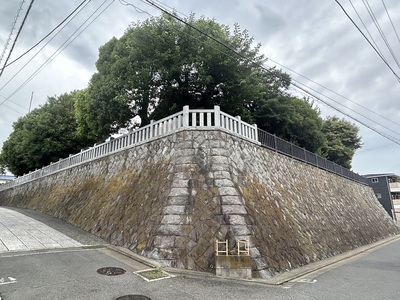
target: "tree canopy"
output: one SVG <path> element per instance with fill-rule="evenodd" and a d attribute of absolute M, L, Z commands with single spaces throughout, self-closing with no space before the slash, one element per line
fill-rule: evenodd
<path fill-rule="evenodd" d="M 16 121 L 13 125 L 13 131 L 3 145 L 0 159 L 13 174 L 19 176 L 56 161 L 60 158 L 67 157 L 69 154 L 78 152 L 87 141 L 77 134 L 74 112 L 74 96 L 77 92 L 73 92 L 68 94 L 64 94 L 58 97 L 49 97 L 47 102 L 41 107 L 34 110 L 30 113 Z"/>
<path fill-rule="evenodd" d="M 322 129 L 322 131 L 326 137 L 327 141 L 326 145 L 322 149 L 323 156 L 329 160 L 333 161 L 349 169 L 351 168 L 351 162 L 356 150 L 362 147 L 361 139 L 358 135 L 359 130 L 357 126 L 343 119 L 339 119 L 338 117 L 328 117 L 324 122 Z"/>
<path fill-rule="evenodd" d="M 244 121 L 252 123 L 256 122 L 258 127 L 327 158 L 346 167 L 350 167 L 355 150 L 361 146 L 357 127 L 347 121 L 336 118 L 322 119 L 317 108 L 307 99 L 300 99 L 287 92 L 292 80 L 289 75 L 277 69 L 264 67 L 266 59 L 260 52 L 260 45 L 255 45 L 248 32 L 235 25 L 232 29 L 211 19 L 188 17 L 183 24 L 167 14 L 132 24 L 120 39 L 113 38 L 100 48 L 96 64 L 97 72 L 91 77 L 88 88 L 54 97 L 49 97 L 47 103 L 14 123 L 14 130 L 4 144 L 0 156 L 0 166 L 6 167 L 16 175 L 21 175 L 74 153 L 96 141 L 101 141 L 120 129 L 146 125 L 152 120 L 157 120 L 179 111 L 187 104 L 192 108 L 211 108 L 218 104 L 224 112 L 234 116 L 241 116 Z M 138 124 L 131 123 L 136 119 L 140 120 Z M 204 33 L 214 38 L 209 39 Z"/>
<path fill-rule="evenodd" d="M 299 99 L 294 97 L 281 95 L 281 96 L 260 101 L 259 107 L 255 113 L 255 118 L 259 127 L 264 130 L 302 147 L 306 148 L 310 151 L 320 153 L 321 148 L 325 145 L 326 139 L 322 131 L 323 121 L 319 115 L 319 111 L 313 108 L 311 103 L 304 99 Z"/>
<path fill-rule="evenodd" d="M 121 127 L 127 126 L 133 117 L 140 116 L 142 126 L 146 124 L 152 119 L 160 119 L 181 110 L 184 105 L 188 105 L 192 108 L 210 108 L 219 104 L 224 112 L 234 115 L 241 115 L 245 121 L 254 121 L 250 109 L 271 90 L 281 83 L 273 76 L 280 71 L 275 70 L 267 72 L 260 65 L 266 60 L 259 52 L 259 46 L 252 47 L 253 40 L 245 30 L 241 31 L 237 24 L 231 33 L 229 27 L 219 24 L 214 20 L 190 16 L 186 21 L 202 31 L 213 36 L 239 53 L 238 55 L 200 33 L 191 27 L 180 22 L 169 16 L 164 15 L 157 18 L 151 18 L 143 22 L 132 24 L 120 39 L 113 38 L 100 49 L 99 58 L 96 64 L 97 72 L 92 76 L 89 87 L 89 96 L 83 106 L 87 108 L 86 119 L 78 120 L 79 127 L 94 132 L 99 136 L 107 136 Z M 286 74 L 281 76 L 287 81 L 291 81 Z"/>

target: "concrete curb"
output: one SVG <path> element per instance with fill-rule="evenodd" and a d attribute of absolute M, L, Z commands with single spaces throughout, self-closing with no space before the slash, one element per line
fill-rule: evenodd
<path fill-rule="evenodd" d="M 332 257 L 280 274 L 274 276 L 268 279 L 256 279 L 224 278 L 211 273 L 202 272 L 198 271 L 168 267 L 163 267 L 161 263 L 139 255 L 125 248 L 111 245 L 106 245 L 106 247 L 128 257 L 152 268 L 162 268 L 167 272 L 178 276 L 189 277 L 214 279 L 228 281 L 239 281 L 245 283 L 253 283 L 270 285 L 274 286 L 278 286 L 288 282 L 324 269 L 325 268 L 332 267 L 351 258 L 355 258 L 363 253 L 376 250 L 381 247 L 396 241 L 400 239 L 400 235 L 395 235 L 384 239 Z"/>
<path fill-rule="evenodd" d="M 105 245 L 105 248 L 107 248 L 119 253 L 127 257 L 137 261 L 151 268 L 163 268 L 162 264 L 154 260 L 145 257 L 140 255 L 133 252 L 128 249 L 119 246 L 109 245 Z"/>
<path fill-rule="evenodd" d="M 400 235 L 395 235 L 373 243 L 363 246 L 357 248 L 341 254 L 316 262 L 307 265 L 284 273 L 276 275 L 273 277 L 265 280 L 266 283 L 274 285 L 279 285 L 318 271 L 328 267 L 332 267 L 334 265 L 344 261 L 348 259 L 357 257 L 365 252 L 375 250 L 380 247 L 400 239 Z"/>

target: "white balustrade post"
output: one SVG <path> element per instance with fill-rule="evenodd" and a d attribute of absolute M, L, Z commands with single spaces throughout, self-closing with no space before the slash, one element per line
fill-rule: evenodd
<path fill-rule="evenodd" d="M 154 137 L 155 135 L 154 120 L 151 120 L 150 123 L 150 137 L 149 137 L 150 139 Z"/>
<path fill-rule="evenodd" d="M 221 126 L 220 121 L 220 107 L 218 106 L 214 106 L 214 125 L 215 127 L 219 127 Z"/>
<path fill-rule="evenodd" d="M 257 124 L 252 125 L 254 126 L 255 134 L 254 132 L 254 137 L 253 138 L 258 142 L 259 141 L 258 138 L 258 129 Z"/>
<path fill-rule="evenodd" d="M 188 107 L 187 105 L 183 107 L 183 126 L 184 128 L 189 127 L 189 105 Z"/>
<path fill-rule="evenodd" d="M 237 133 L 242 136 L 245 136 L 245 134 L 243 134 L 243 128 L 241 118 L 241 116 L 236 116 L 236 118 L 238 121 L 238 131 Z"/>

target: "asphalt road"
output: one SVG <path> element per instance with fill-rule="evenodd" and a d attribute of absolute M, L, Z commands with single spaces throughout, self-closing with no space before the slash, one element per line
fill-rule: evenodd
<path fill-rule="evenodd" d="M 145 265 L 105 246 L 103 242 L 86 236 L 86 241 L 91 240 L 93 245 L 88 246 L 60 249 L 29 251 L 13 251 L 0 253 L 0 300 L 53 299 L 114 299 L 127 295 L 143 295 L 153 300 L 208 299 L 315 299 L 400 299 L 400 240 L 397 239 L 346 260 L 277 286 L 260 283 L 223 279 L 215 277 L 177 274 L 173 277 L 147 282 L 134 272 L 150 268 Z M 126 273 L 121 275 L 109 276 L 98 274 L 97 270 L 103 267 L 116 267 L 124 269 Z M 67 225 L 70 235 L 81 236 L 76 239 L 82 243 L 85 233 Z M 58 229 L 62 231 L 63 223 L 58 220 L 51 220 L 58 223 Z"/>

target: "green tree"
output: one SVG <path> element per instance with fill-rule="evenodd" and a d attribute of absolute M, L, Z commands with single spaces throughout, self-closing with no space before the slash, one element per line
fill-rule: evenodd
<path fill-rule="evenodd" d="M 84 139 L 77 133 L 74 112 L 74 97 L 77 92 L 73 92 L 68 94 L 64 94 L 58 97 L 49 97 L 47 102 L 41 107 L 34 110 L 30 113 L 16 121 L 13 125 L 13 131 L 3 145 L 1 153 L 1 159 L 9 170 L 15 175 L 19 176 L 56 161 L 80 150 L 88 141 Z"/>
<path fill-rule="evenodd" d="M 310 151 L 319 153 L 325 142 L 325 137 L 322 131 L 323 121 L 319 114 L 318 109 L 313 108 L 313 104 L 306 99 L 300 99 L 284 94 L 279 96 L 264 100 L 259 101 L 257 110 L 254 113 L 257 124 L 260 128 L 270 133 L 275 134 L 279 137 L 291 142 Z"/>
<path fill-rule="evenodd" d="M 3 160 L 2 154 L 0 151 L 0 174 L 5 174 L 6 172 L 6 165 Z"/>
<path fill-rule="evenodd" d="M 323 156 L 329 160 L 335 162 L 340 165 L 349 169 L 351 168 L 351 162 L 356 150 L 362 147 L 361 137 L 358 134 L 359 130 L 357 126 L 343 119 L 339 119 L 338 117 L 330 117 L 325 120 L 323 124 L 322 131 L 325 135 L 327 140 L 325 147 L 323 147 L 322 152 Z"/>
<path fill-rule="evenodd" d="M 241 115 L 244 120 L 253 122 L 252 111 L 270 90 L 277 90 L 291 81 L 288 75 L 283 76 L 285 83 L 275 77 L 279 70 L 266 71 L 259 65 L 265 62 L 265 58 L 259 52 L 259 46 L 253 47 L 253 40 L 246 30 L 242 31 L 237 24 L 231 33 L 230 28 L 219 24 L 214 20 L 202 18 L 196 19 L 192 14 L 186 21 L 239 52 L 242 56 L 236 54 L 190 27 L 168 16 L 164 15 L 157 18 L 151 18 L 143 22 L 136 23 L 129 27 L 120 39 L 113 38 L 100 49 L 98 61 L 96 63 L 97 71 L 91 78 L 88 95 L 83 106 L 86 112 L 80 115 L 85 117 L 78 119 L 79 128 L 83 131 L 94 133 L 98 137 L 105 137 L 123 127 L 127 126 L 133 117 L 140 116 L 142 126 L 146 124 L 152 119 L 159 119 L 181 110 L 185 104 L 193 108 L 211 108 L 215 105 L 220 105 L 223 111 L 233 115 Z"/>

